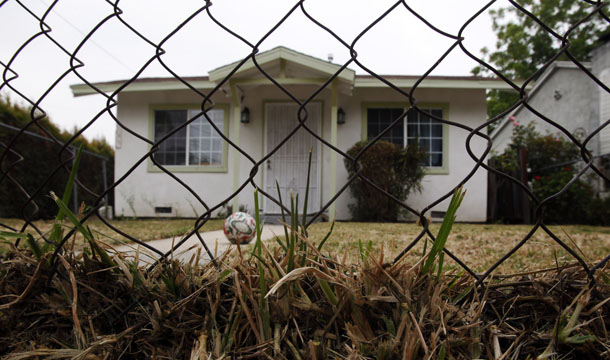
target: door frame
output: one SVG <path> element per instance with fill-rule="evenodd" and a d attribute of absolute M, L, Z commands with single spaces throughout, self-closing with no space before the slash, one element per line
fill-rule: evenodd
<path fill-rule="evenodd" d="M 293 101 L 285 100 L 267 100 L 263 102 L 263 132 L 262 141 L 263 157 L 268 153 L 268 124 L 267 117 L 268 113 L 267 106 L 277 104 L 290 104 L 297 105 Z M 317 167 L 318 175 L 316 179 L 318 183 L 319 195 L 316 203 L 318 211 L 322 208 L 323 190 L 322 184 L 323 182 L 323 168 L 322 164 L 323 158 L 322 154 L 323 148 L 321 145 L 320 141 L 314 138 L 316 143 L 317 157 Z M 319 133 L 320 138 L 324 138 L 324 133 L 323 129 L 324 121 L 324 100 L 314 100 L 309 102 L 311 104 L 320 104 L 320 117 L 318 125 Z M 261 181 L 263 189 L 267 192 L 266 183 L 267 169 L 265 164 L 261 164 L 262 169 L 261 176 Z M 267 200 L 265 196 L 261 195 L 261 209 L 263 214 L 274 215 L 280 215 L 281 213 L 267 213 L 266 206 Z M 290 199 L 282 199 L 285 206 L 290 203 L 285 202 Z M 278 194 L 271 192 L 272 197 L 273 196 Z M 309 201 L 313 200 L 315 200 L 310 198 Z"/>

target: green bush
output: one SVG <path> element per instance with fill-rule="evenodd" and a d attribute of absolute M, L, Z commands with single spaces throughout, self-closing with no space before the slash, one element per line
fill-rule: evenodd
<path fill-rule="evenodd" d="M 359 159 L 362 166 L 361 174 L 382 189 L 400 200 L 404 202 L 411 191 L 421 191 L 420 183 L 425 171 L 421 165 L 428 153 L 417 145 L 410 145 L 404 149 L 387 141 L 378 141 L 369 147 Z M 353 219 L 359 221 L 397 221 L 400 207 L 396 202 L 359 178 L 350 184 L 350 191 L 357 203 L 348 206 Z M 352 146 L 347 152 L 350 156 L 354 157 L 367 145 L 369 141 L 361 141 Z M 345 166 L 350 176 L 356 174 L 357 169 L 350 159 L 344 159 Z"/>
<path fill-rule="evenodd" d="M 606 226 L 610 226 L 610 196 L 605 198 L 595 198 L 589 206 L 588 217 L 588 224 L 591 225 Z"/>
<path fill-rule="evenodd" d="M 498 170 L 511 174 L 519 167 L 518 161 L 520 149 L 525 149 L 528 172 L 532 192 L 540 201 L 556 194 L 578 173 L 577 165 L 581 157 L 579 148 L 569 140 L 561 136 L 555 136 L 551 134 L 542 135 L 536 131 L 534 122 L 524 126 L 520 125 L 513 128 L 512 143 L 503 153 L 494 157 L 498 166 Z M 597 199 L 593 186 L 588 183 L 585 176 L 577 180 L 560 195 L 545 204 L 544 209 L 544 220 L 546 224 L 561 223 L 594 224 L 601 225 L 609 221 L 604 218 L 610 211 L 610 201 Z"/>
<path fill-rule="evenodd" d="M 546 223 L 588 223 L 591 215 L 588 210 L 594 199 L 594 192 L 592 187 L 585 182 L 579 179 L 566 189 L 566 192 L 560 195 L 546 204 L 544 211 L 544 219 Z M 536 174 L 532 180 L 532 190 L 539 200 L 542 200 L 557 193 L 575 176 L 576 172 L 571 166 L 555 168 L 553 172 L 543 176 Z"/>

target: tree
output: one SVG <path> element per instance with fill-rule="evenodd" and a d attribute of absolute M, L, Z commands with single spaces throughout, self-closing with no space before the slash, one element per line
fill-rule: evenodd
<path fill-rule="evenodd" d="M 9 177 L 0 175 L 0 217 L 21 217 L 25 214 L 37 218 L 53 218 L 57 213 L 57 206 L 48 195 L 51 190 L 60 195 L 64 190 L 69 172 L 62 170 L 55 172 L 55 168 L 62 162 L 69 159 L 67 153 L 59 160 L 60 145 L 37 136 L 48 137 L 41 127 L 63 144 L 74 135 L 67 131 L 62 131 L 47 117 L 38 120 L 40 127 L 35 125 L 27 128 L 28 133 L 24 133 L 13 142 L 17 133 L 14 129 L 0 126 L 0 156 L 4 156 L 2 171 L 8 171 Z M 90 141 L 80 135 L 71 145 L 78 146 L 82 144 L 85 151 L 82 155 L 78 173 L 79 182 L 96 194 L 101 194 L 104 190 L 104 183 L 111 184 L 114 176 L 113 149 L 103 138 Z M 12 103 L 6 98 L 0 98 L 0 123 L 15 128 L 23 128 L 31 119 L 29 109 L 21 105 Z M 97 197 L 78 187 L 78 201 L 91 205 Z M 28 198 L 16 185 L 14 180 L 28 193 L 39 208 L 37 212 Z M 112 192 L 108 197 L 109 204 L 113 203 Z M 107 172 L 104 180 L 103 166 Z M 10 151 L 5 147 L 12 143 Z M 33 195 L 40 188 L 37 195 Z"/>
<path fill-rule="evenodd" d="M 508 78 L 521 79 L 530 78 L 539 69 L 561 51 L 562 41 L 541 25 L 532 17 L 516 7 L 513 6 L 489 11 L 493 22 L 492 27 L 497 36 L 496 50 L 491 52 L 486 48 L 482 48 L 483 59 Z M 589 60 L 591 50 L 598 45 L 600 36 L 608 31 L 609 25 L 599 13 L 595 13 L 597 4 L 581 0 L 519 0 L 515 1 L 560 36 L 565 37 L 569 42 L 568 52 L 579 61 Z M 488 117 L 493 117 L 503 112 L 520 98 L 516 92 L 492 90 L 488 94 Z M 493 75 L 492 71 L 482 66 L 477 66 L 471 71 L 475 75 Z M 558 59 L 567 61 L 568 57 L 563 51 Z M 568 32 L 575 24 L 576 26 L 572 31 Z"/>

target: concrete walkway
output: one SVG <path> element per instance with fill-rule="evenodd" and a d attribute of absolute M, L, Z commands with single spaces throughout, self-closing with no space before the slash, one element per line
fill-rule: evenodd
<path fill-rule="evenodd" d="M 196 254 L 201 247 L 200 256 L 200 263 L 207 263 L 210 259 L 205 249 L 201 244 L 198 237 L 193 235 L 174 252 L 173 258 L 188 262 L 194 254 Z M 220 256 L 228 249 L 231 244 L 225 236 L 222 230 L 216 231 L 204 232 L 199 233 L 210 250 L 216 257 Z M 138 258 L 141 264 L 150 264 L 157 260 L 158 254 L 140 245 L 134 243 L 114 247 L 115 250 L 122 253 L 127 257 L 133 259 L 139 250 Z M 150 241 L 146 243 L 159 251 L 165 253 L 171 250 L 173 244 L 177 244 L 182 238 L 177 237 Z M 276 236 L 280 236 L 284 235 L 284 228 L 280 225 L 265 225 L 260 238 L 264 241 L 272 239 Z M 256 239 L 253 239 L 250 244 L 254 243 Z"/>

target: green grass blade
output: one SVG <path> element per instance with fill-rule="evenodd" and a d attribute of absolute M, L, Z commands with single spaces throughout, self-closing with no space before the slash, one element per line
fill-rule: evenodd
<path fill-rule="evenodd" d="M 446 344 L 447 343 L 443 342 L 440 347 L 439 351 L 438 360 L 445 360 L 446 354 Z"/>
<path fill-rule="evenodd" d="M 325 243 L 329 238 L 333 231 L 335 225 L 335 221 L 333 220 L 331 227 L 329 231 L 323 239 L 318 246 L 318 251 L 322 251 L 321 250 Z"/>
<path fill-rule="evenodd" d="M 26 237 L 26 234 L 22 233 L 10 232 L 4 231 L 0 231 L 0 238 L 5 238 L 5 239 L 9 238 L 20 239 Z"/>
<path fill-rule="evenodd" d="M 255 246 L 253 248 L 251 252 L 250 258 L 251 260 L 253 254 L 258 254 L 260 257 L 262 253 L 261 236 L 262 227 L 260 223 L 260 211 L 258 197 L 258 190 L 255 190 L 254 195 L 254 202 L 255 210 L 254 208 L 255 216 L 256 238 Z"/>
<path fill-rule="evenodd" d="M 472 291 L 473 287 L 472 285 L 470 286 L 469 286 L 462 291 L 453 299 L 452 300 L 453 305 L 455 305 L 457 304 L 468 295 Z"/>
<path fill-rule="evenodd" d="M 79 165 L 83 148 L 83 145 L 81 144 L 77 151 L 73 164 L 62 198 L 63 204 L 68 204 L 71 196 Z M 61 241 L 62 233 L 61 222 L 65 217 L 65 212 L 60 208 L 56 217 L 56 220 L 48 240 L 57 245 Z"/>
<path fill-rule="evenodd" d="M 26 239 L 26 243 L 30 248 L 37 259 L 39 260 L 44 252 L 40 248 L 38 244 L 34 238 L 31 234 L 21 233 L 16 233 L 4 231 L 0 231 L 0 238 L 7 239 L 14 239 L 18 240 L 24 238 Z"/>
<path fill-rule="evenodd" d="M 317 278 L 317 281 L 321 288 L 327 299 L 331 305 L 336 306 L 338 305 L 338 301 L 337 297 L 332 289 L 330 285 L 327 281 L 323 279 Z"/>
<path fill-rule="evenodd" d="M 282 242 L 278 236 L 275 236 L 274 239 L 278 244 L 284 251 L 285 252 L 287 252 L 288 249 L 287 248 L 283 242 Z"/>
<path fill-rule="evenodd" d="M 224 270 L 219 276 L 218 281 L 220 283 L 230 275 L 232 274 L 232 270 L 230 269 L 226 269 L 228 270 Z"/>
<path fill-rule="evenodd" d="M 308 166 L 306 182 L 305 195 L 303 208 L 302 221 L 303 233 L 306 237 L 307 232 L 306 228 L 307 218 L 308 196 L 309 198 L 310 176 L 311 172 L 312 156 L 312 149 L 311 147 L 309 151 Z"/>
<path fill-rule="evenodd" d="M 292 190 L 290 195 L 291 199 L 291 227 L 289 240 L 288 255 L 288 267 L 287 272 L 293 271 L 294 267 L 294 262 L 295 240 L 295 230 L 294 202 L 294 198 Z"/>
<path fill-rule="evenodd" d="M 276 186 L 278 195 L 278 199 L 280 203 L 281 214 L 282 218 L 282 222 L 284 223 L 283 227 L 284 227 L 286 246 L 286 249 L 289 248 L 289 238 L 288 229 L 286 225 L 287 223 L 284 209 L 284 205 L 282 200 L 281 193 L 279 185 L 279 183 L 276 179 Z"/>
<path fill-rule="evenodd" d="M 73 224 L 79 232 L 83 235 L 85 239 L 90 245 L 93 251 L 97 253 L 100 257 L 102 262 L 109 267 L 113 267 L 117 265 L 112 261 L 107 252 L 100 248 L 100 247 L 95 240 L 89 227 L 85 227 L 77 218 L 75 214 L 67 207 L 68 206 L 51 191 L 51 196 L 54 200 L 60 209 L 65 215 Z"/>
<path fill-rule="evenodd" d="M 260 221 L 260 211 L 258 197 L 258 190 L 255 190 L 254 194 L 255 212 L 256 236 L 256 245 L 252 252 L 252 254 L 258 259 L 259 281 L 259 286 L 260 290 L 259 297 L 259 306 L 261 313 L 262 319 L 264 340 L 270 338 L 271 334 L 270 316 L 267 304 L 267 300 L 265 299 L 267 292 L 267 285 L 266 283 L 264 266 L 269 267 L 267 263 L 264 261 L 262 251 L 261 235 L 262 227 Z"/>
<path fill-rule="evenodd" d="M 295 233 L 295 237 L 299 230 L 299 193 L 296 193 L 296 195 L 294 201 L 294 215 L 293 213 L 295 227 L 294 229 Z"/>
<path fill-rule="evenodd" d="M 31 234 L 25 234 L 27 235 L 26 242 L 30 248 L 37 259 L 40 260 L 43 254 L 44 253 L 38 245 L 34 238 Z"/>
<path fill-rule="evenodd" d="M 435 241 L 433 243 L 427 258 L 422 269 L 422 273 L 428 273 L 430 270 L 436 258 L 443 250 L 456 217 L 456 213 L 464 197 L 465 191 L 461 188 L 457 188 L 453 195 L 442 224 Z M 442 266 L 439 266 L 439 273 L 442 272 Z"/>

